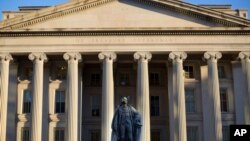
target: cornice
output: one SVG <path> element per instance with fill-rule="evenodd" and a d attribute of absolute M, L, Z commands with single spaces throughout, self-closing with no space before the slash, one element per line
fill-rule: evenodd
<path fill-rule="evenodd" d="M 114 1 L 119 1 L 117 0 L 81 0 L 77 1 L 73 1 L 60 5 L 54 6 L 40 10 L 36 12 L 30 13 L 11 19 L 0 22 L 0 29 L 4 29 L 13 30 L 19 29 L 38 23 L 51 19 L 78 12 L 107 3 Z M 228 27 L 250 27 L 250 21 L 246 19 L 239 17 L 220 12 L 214 10 L 180 1 L 172 0 L 133 0 L 146 4 L 150 6 L 155 6 L 159 8 L 167 9 L 175 11 L 184 14 L 209 21 L 217 23 L 222 24 Z"/>
<path fill-rule="evenodd" d="M 33 31 L 25 32 L 27 31 L 7 32 L 0 32 L 0 37 L 20 37 L 39 36 L 146 36 L 159 35 L 157 36 L 166 35 L 250 35 L 250 30 L 107 30 L 103 31 L 102 30 L 98 31 L 59 31 L 61 32 L 55 31 Z"/>
<path fill-rule="evenodd" d="M 52 19 L 70 14 L 85 10 L 85 9 L 89 9 L 89 8 L 98 6 L 112 1 L 118 1 L 116 0 L 81 0 L 77 1 L 72 1 L 61 5 L 53 6 L 37 11 L 38 12 L 29 13 L 25 15 L 16 17 L 12 19 L 2 21 L 1 23 L 0 21 L 0 29 L 6 29 L 13 30 L 22 28 L 28 26 L 45 21 L 51 19 Z"/>
<path fill-rule="evenodd" d="M 229 27 L 250 27 L 250 21 L 246 19 L 236 16 L 221 12 L 211 9 L 188 3 L 182 1 L 172 0 L 134 0 L 136 1 L 150 5 L 152 5 L 158 7 L 167 9 L 178 12 L 183 14 L 192 16 L 197 18 L 202 19 L 213 22 L 217 23 L 222 24 Z"/>

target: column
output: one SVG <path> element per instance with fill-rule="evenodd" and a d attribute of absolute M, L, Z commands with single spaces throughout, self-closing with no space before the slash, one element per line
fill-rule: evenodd
<path fill-rule="evenodd" d="M 31 140 L 34 141 L 42 141 L 42 111 L 43 104 L 42 106 L 43 98 L 43 78 L 44 62 L 48 61 L 47 60 L 47 56 L 43 53 L 30 53 L 28 57 L 32 62 L 33 60 L 33 79 L 32 83 L 33 89 L 33 93 L 32 98 L 33 96 L 32 107 L 32 117 L 31 136 Z"/>
<path fill-rule="evenodd" d="M 148 141 L 152 140 L 150 138 L 151 131 L 150 133 L 150 114 L 149 91 L 149 87 L 148 68 L 148 61 L 152 58 L 152 54 L 148 52 L 136 52 L 134 55 L 134 59 L 137 60 L 138 64 L 137 71 L 137 93 L 136 98 L 137 102 L 136 103 L 136 107 L 139 113 L 141 114 L 142 118 L 142 126 L 141 137 L 141 141 Z"/>
<path fill-rule="evenodd" d="M 204 128 L 204 134 L 209 133 L 206 137 L 205 135 L 204 141 L 222 141 L 222 128 L 221 117 L 220 98 L 220 93 L 219 88 L 220 90 L 219 84 L 218 73 L 217 62 L 222 56 L 223 55 L 219 52 L 207 52 L 204 54 L 204 58 L 207 60 L 208 68 L 208 80 L 207 78 L 208 84 L 208 94 L 206 99 L 207 103 L 206 105 L 202 105 L 204 106 L 208 106 L 208 108 L 206 108 L 210 111 L 203 111 L 203 115 L 204 121 L 203 120 Z"/>
<path fill-rule="evenodd" d="M 244 124 L 250 124 L 250 52 L 240 52 L 239 55 L 239 57 L 241 60 L 243 75 L 243 82 L 245 83 L 243 83 L 246 88 L 244 88 L 245 91 L 243 95 L 244 99 Z"/>
<path fill-rule="evenodd" d="M 66 141 L 78 141 L 79 127 L 77 127 L 81 125 L 78 125 L 78 62 L 81 61 L 81 54 L 73 52 L 71 53 L 65 53 L 63 56 L 63 57 L 68 63 L 67 82 L 67 130 L 66 128 L 67 134 Z"/>
<path fill-rule="evenodd" d="M 235 103 L 235 116 L 236 120 L 235 124 L 245 124 L 245 115 L 246 117 L 244 110 L 245 108 L 249 108 L 245 106 L 244 107 L 243 101 L 247 99 L 245 98 L 246 89 L 245 91 L 246 85 L 244 82 L 244 78 L 245 79 L 243 75 L 242 66 L 240 61 L 232 61 L 231 64 L 232 64 L 233 82 L 234 98 L 233 96 Z"/>
<path fill-rule="evenodd" d="M 172 75 L 172 93 L 170 93 L 170 103 L 171 105 L 169 111 L 170 111 L 169 116 L 170 114 L 170 127 L 172 128 L 170 131 L 170 140 L 173 141 L 185 141 L 187 140 L 186 129 L 186 119 L 185 100 L 184 80 L 183 61 L 187 58 L 187 54 L 184 52 L 171 52 L 169 55 L 169 59 L 173 60 L 172 61 L 173 66 Z"/>
<path fill-rule="evenodd" d="M 111 52 L 100 52 L 98 56 L 99 58 L 102 62 L 102 103 L 102 121 L 101 134 L 102 132 L 101 139 L 103 141 L 111 141 L 111 136 L 112 130 L 111 128 L 112 120 L 114 112 L 114 89 L 113 70 L 113 63 L 116 58 L 117 57 L 115 53 Z"/>
<path fill-rule="evenodd" d="M 12 60 L 12 56 L 9 54 L 0 54 L 0 141 L 6 141 L 6 137 L 7 119 L 7 113 L 8 95 L 9 77 L 9 62 Z"/>
<path fill-rule="evenodd" d="M 17 136 L 16 137 L 17 122 L 16 124 L 17 118 L 17 102 L 18 94 L 17 96 L 18 80 L 17 82 L 18 74 L 18 63 L 14 61 L 15 62 L 11 62 L 9 68 L 9 79 L 8 96 L 8 103 L 7 122 L 7 126 L 6 133 L 7 131 L 6 141 L 15 141 Z M 13 136 L 11 135 L 9 134 L 13 134 Z"/>

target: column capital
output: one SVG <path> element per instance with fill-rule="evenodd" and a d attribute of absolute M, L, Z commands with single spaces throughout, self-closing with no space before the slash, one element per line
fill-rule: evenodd
<path fill-rule="evenodd" d="M 169 55 L 169 59 L 171 59 L 173 61 L 182 61 L 186 59 L 187 57 L 187 53 L 185 52 L 171 52 Z"/>
<path fill-rule="evenodd" d="M 250 52 L 240 52 L 238 56 L 241 60 L 246 60 L 244 61 L 250 62 Z"/>
<path fill-rule="evenodd" d="M 80 53 L 76 52 L 68 52 L 64 54 L 63 57 L 66 61 L 75 60 L 79 61 L 79 63 L 82 59 L 82 57 Z"/>
<path fill-rule="evenodd" d="M 101 60 L 108 59 L 106 60 L 111 60 L 115 61 L 117 57 L 116 53 L 112 52 L 102 52 L 98 54 L 98 58 Z"/>
<path fill-rule="evenodd" d="M 204 59 L 214 61 L 212 62 L 219 60 L 222 56 L 221 52 L 205 52 L 204 55 Z"/>
<path fill-rule="evenodd" d="M 137 52 L 135 53 L 134 54 L 134 59 L 137 60 L 145 60 L 150 61 L 152 57 L 152 54 L 149 52 Z"/>
<path fill-rule="evenodd" d="M 28 60 L 34 61 L 39 60 L 37 61 L 42 61 L 47 62 L 48 59 L 45 53 L 40 52 L 36 52 L 34 53 L 30 53 L 28 57 L 30 59 Z"/>
<path fill-rule="evenodd" d="M 14 59 L 12 57 L 11 54 L 7 53 L 2 53 L 4 54 L 0 54 L 0 61 L 10 61 Z"/>

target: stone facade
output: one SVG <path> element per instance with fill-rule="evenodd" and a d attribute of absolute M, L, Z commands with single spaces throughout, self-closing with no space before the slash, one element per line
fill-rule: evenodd
<path fill-rule="evenodd" d="M 226 141 L 229 124 L 250 124 L 250 118 L 250 66 L 249 62 L 250 52 L 250 21 L 246 19 L 225 13 L 220 11 L 173 0 L 156 1 L 140 0 L 80 0 L 73 1 L 57 6 L 47 7 L 20 15 L 0 22 L 0 106 L 0 141 L 24 141 L 28 140 L 45 141 L 63 140 L 68 141 L 109 141 L 111 137 L 111 125 L 113 114 L 122 96 L 129 96 L 130 102 L 142 115 L 143 128 L 142 133 L 142 141 L 187 141 L 191 139 L 198 141 Z"/>

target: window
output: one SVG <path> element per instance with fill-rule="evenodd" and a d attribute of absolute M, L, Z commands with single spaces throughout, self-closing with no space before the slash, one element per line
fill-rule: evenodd
<path fill-rule="evenodd" d="M 160 131 L 151 131 L 151 141 L 161 141 L 161 137 L 160 139 L 161 136 Z"/>
<path fill-rule="evenodd" d="M 225 67 L 223 66 L 218 66 L 218 77 L 221 79 L 226 78 L 225 73 Z"/>
<path fill-rule="evenodd" d="M 64 128 L 55 128 L 54 133 L 54 141 L 64 141 L 65 139 Z"/>
<path fill-rule="evenodd" d="M 129 84 L 129 73 L 120 73 L 119 76 L 119 85 L 122 86 L 128 86 Z"/>
<path fill-rule="evenodd" d="M 23 79 L 32 80 L 33 72 L 33 70 L 31 66 L 25 66 L 23 69 L 22 77 Z"/>
<path fill-rule="evenodd" d="M 31 109 L 31 107 L 32 95 L 30 90 L 24 90 L 23 95 L 23 113 L 30 113 Z"/>
<path fill-rule="evenodd" d="M 29 127 L 23 127 L 21 130 L 21 141 L 30 141 L 30 131 Z"/>
<path fill-rule="evenodd" d="M 198 127 L 193 126 L 189 126 L 188 128 L 187 126 L 187 141 L 198 141 Z"/>
<path fill-rule="evenodd" d="M 55 71 L 56 74 L 55 75 L 56 79 L 63 80 L 65 80 L 67 75 L 67 66 L 65 65 L 59 65 L 61 66 L 56 66 Z"/>
<path fill-rule="evenodd" d="M 91 141 L 101 141 L 101 138 L 100 131 L 91 131 L 90 134 Z"/>
<path fill-rule="evenodd" d="M 151 102 L 150 100 L 151 104 L 150 102 L 151 106 L 151 110 L 150 108 L 151 116 L 159 116 L 159 109 L 160 111 L 159 106 L 159 96 L 151 96 L 151 100 L 150 98 Z"/>
<path fill-rule="evenodd" d="M 93 86 L 100 86 L 101 77 L 99 73 L 92 73 L 91 76 L 91 80 L 90 85 Z"/>
<path fill-rule="evenodd" d="M 160 84 L 160 78 L 159 73 L 150 73 L 150 78 L 149 79 L 150 85 L 155 86 L 161 85 Z"/>
<path fill-rule="evenodd" d="M 100 115 L 100 97 L 97 95 L 93 96 L 91 98 L 92 104 L 91 102 L 92 106 L 91 104 L 92 110 L 92 116 L 95 117 L 99 117 Z"/>
<path fill-rule="evenodd" d="M 220 100 L 221 108 L 221 112 L 228 112 L 228 103 L 227 90 L 225 89 L 220 89 Z"/>
<path fill-rule="evenodd" d="M 185 97 L 186 109 L 186 113 L 194 113 L 195 111 L 195 98 L 194 89 L 185 89 Z"/>
<path fill-rule="evenodd" d="M 230 133 L 229 126 L 224 126 L 222 127 L 223 141 L 230 141 Z"/>
<path fill-rule="evenodd" d="M 56 90 L 56 94 L 55 99 L 56 97 L 55 102 L 55 113 L 65 113 L 65 91 L 60 90 Z"/>
<path fill-rule="evenodd" d="M 246 13 L 243 13 L 243 17 L 247 18 L 246 17 Z"/>
<path fill-rule="evenodd" d="M 186 78 L 194 78 L 193 66 L 187 65 L 185 67 L 184 65 L 185 77 Z"/>

